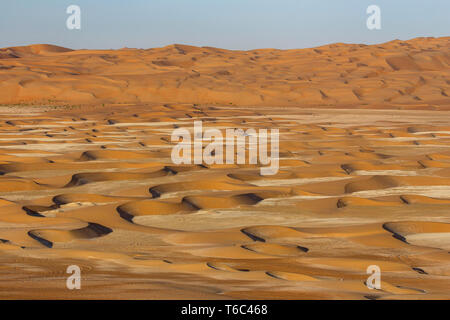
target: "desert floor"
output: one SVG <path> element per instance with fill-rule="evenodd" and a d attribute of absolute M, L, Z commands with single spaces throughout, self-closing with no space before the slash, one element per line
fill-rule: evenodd
<path fill-rule="evenodd" d="M 0 299 L 244 299 L 450 299 L 450 37 L 397 40 L 378 45 L 334 44 L 309 49 L 289 50 L 265 49 L 242 51 L 180 45 L 149 49 L 75 50 L 49 45 L 0 48 Z M 191 128 L 196 119 L 209 128 L 278 129 L 280 133 L 280 171 L 274 176 L 261 176 L 259 165 L 175 165 L 171 159 L 171 134 L 175 128 Z M 66 289 L 67 266 L 78 265 L 82 273 L 81 291 Z M 371 264 L 381 268 L 381 289 L 369 289 L 365 284 Z"/>
<path fill-rule="evenodd" d="M 253 108 L 168 104 L 164 105 L 137 105 L 58 109 L 13 106 L 0 108 L 0 298 L 98 299 L 102 298 L 163 299 L 443 299 L 450 299 L 450 111 L 323 109 L 264 107 Z M 174 165 L 169 155 L 173 146 L 170 136 L 175 127 L 192 128 L 194 119 L 202 119 L 204 126 L 220 128 L 278 128 L 280 132 L 280 172 L 272 176 L 261 176 L 258 165 Z M 67 290 L 68 265 L 79 265 L 82 272 L 82 290 Z M 365 284 L 369 265 L 377 265 L 381 270 L 381 289 L 368 289 Z"/>

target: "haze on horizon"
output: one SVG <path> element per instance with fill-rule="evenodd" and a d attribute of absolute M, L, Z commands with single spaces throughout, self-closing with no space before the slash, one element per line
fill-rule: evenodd
<path fill-rule="evenodd" d="M 189 1 L 177 0 L 135 0 L 130 3 L 118 0 L 62 0 L 57 2 L 49 0 L 36 1 L 17 0 L 0 2 L 0 47 L 5 47 L 43 43 L 53 44 L 75 49 L 115 49 L 124 47 L 141 48 L 160 47 L 174 43 L 235 49 L 277 48 L 284 49 L 312 47 L 337 42 L 375 44 L 397 39 L 405 40 L 425 36 L 440 37 L 449 35 L 450 23 L 448 16 L 450 9 L 450 2 L 445 0 L 436 0 L 426 1 L 350 0 L 343 2 L 332 0 L 313 1 L 283 0 L 276 1 L 264 0 L 236 0 L 218 1 L 196 0 Z M 368 30 L 366 26 L 366 9 L 371 3 L 381 7 L 382 30 Z M 68 16 L 66 9 L 72 3 L 81 7 L 81 30 L 68 30 L 65 23 Z"/>

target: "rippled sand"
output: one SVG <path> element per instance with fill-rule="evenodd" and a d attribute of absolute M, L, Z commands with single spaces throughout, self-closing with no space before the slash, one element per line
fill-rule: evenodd
<path fill-rule="evenodd" d="M 49 298 L 220 299 L 224 298 L 279 299 L 450 299 L 450 111 L 425 111 L 223 107 L 186 104 L 138 105 L 55 110 L 17 107 L 0 110 L 0 298 Z M 220 128 L 278 128 L 280 132 L 280 171 L 275 176 L 261 176 L 257 165 L 173 165 L 170 156 L 172 145 L 170 134 L 175 127 L 193 127 L 193 120 L 202 120 L 204 126 Z M 82 269 L 82 290 L 66 290 L 66 268 L 74 263 Z M 366 268 L 377 264 L 382 270 L 380 291 L 366 288 Z"/>

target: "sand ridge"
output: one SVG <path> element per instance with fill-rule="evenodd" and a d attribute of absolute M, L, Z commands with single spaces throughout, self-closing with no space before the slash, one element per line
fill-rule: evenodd
<path fill-rule="evenodd" d="M 450 106 L 450 94 L 448 90 L 450 66 L 450 37 L 436 38 L 418 38 L 405 41 L 397 40 L 375 45 L 349 44 L 337 43 L 314 48 L 290 50 L 264 49 L 245 51 L 236 51 L 207 47 L 199 47 L 177 44 L 160 48 L 108 50 L 73 50 L 44 44 L 0 49 L 0 104 L 19 104 L 74 105 L 85 104 L 98 105 L 116 103 L 122 104 L 155 103 L 185 103 L 250 106 L 314 106 L 371 108 L 432 109 L 448 110 Z M 126 122 L 129 120 L 113 117 L 110 122 Z M 159 121 L 170 120 L 170 115 L 165 118 L 155 114 Z"/>
<path fill-rule="evenodd" d="M 449 111 L 323 109 L 262 107 L 256 108 L 177 104 L 152 105 L 138 104 L 130 108 L 119 105 L 100 108 L 41 110 L 32 108 L 22 115 L 6 112 L 0 114 L 0 246 L 2 271 L 0 285 L 1 298 L 146 298 L 361 299 L 430 298 L 449 299 L 449 268 L 450 143 L 450 116 Z M 179 127 L 192 128 L 194 120 L 202 120 L 206 128 L 280 128 L 280 171 L 274 176 L 261 176 L 258 165 L 174 165 L 170 158 L 172 129 Z M 83 275 L 83 291 L 76 292 L 65 289 L 66 267 L 72 264 L 80 265 Z M 365 284 L 368 265 L 378 265 L 382 271 L 382 289 L 370 291 Z"/>

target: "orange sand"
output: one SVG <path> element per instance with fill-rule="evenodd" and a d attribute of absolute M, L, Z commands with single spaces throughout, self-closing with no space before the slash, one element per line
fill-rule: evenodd
<path fill-rule="evenodd" d="M 0 103 L 9 104 L 0 109 L 0 298 L 144 299 L 450 299 L 450 141 L 449 38 L 396 41 L 374 46 L 336 44 L 313 49 L 233 51 L 176 45 L 158 49 L 102 51 L 73 50 L 43 45 L 0 49 Z M 194 120 L 202 120 L 205 127 L 276 128 L 280 130 L 280 170 L 275 176 L 261 176 L 259 167 L 251 165 L 174 165 L 171 160 L 171 131 L 177 127 L 192 128 Z M 66 289 L 66 268 L 74 263 L 82 269 L 82 290 Z M 369 290 L 365 285 L 369 265 L 378 265 L 383 273 L 381 290 Z"/>
<path fill-rule="evenodd" d="M 450 59 L 449 53 L 450 37 L 440 38 L 419 38 L 407 41 L 397 40 L 378 45 L 334 44 L 309 49 L 289 50 L 263 49 L 247 51 L 232 51 L 218 48 L 177 45 L 151 49 L 91 50 L 73 50 L 50 45 L 35 45 L 0 49 L 0 103 L 43 103 L 52 105 L 65 104 L 84 104 L 133 103 L 186 103 L 258 106 L 321 106 L 370 108 L 374 106 L 381 107 L 450 109 L 448 83 Z M 168 116 L 160 113 L 153 116 L 160 119 Z"/>

